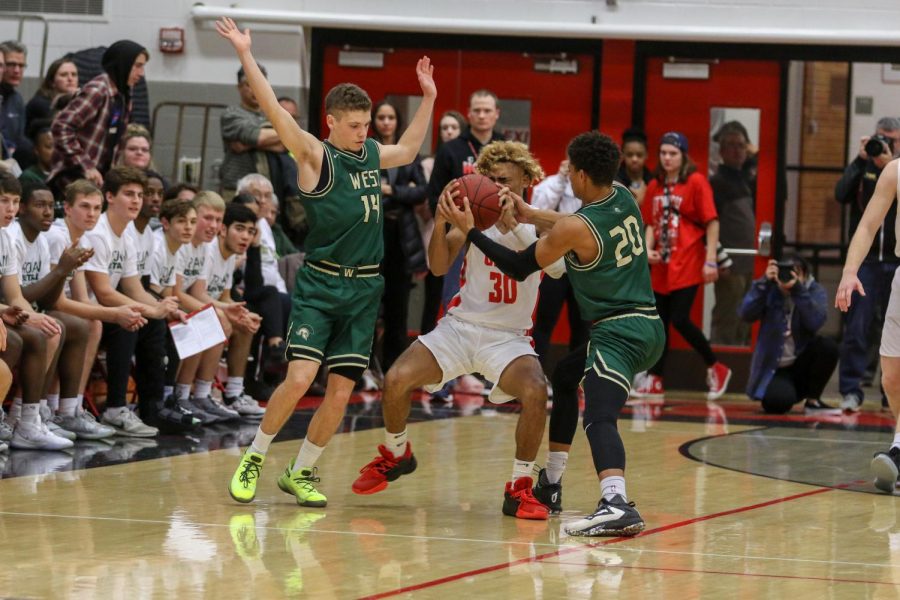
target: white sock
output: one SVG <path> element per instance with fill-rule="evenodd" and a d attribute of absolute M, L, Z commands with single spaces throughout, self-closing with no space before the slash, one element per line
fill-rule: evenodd
<path fill-rule="evenodd" d="M 276 434 L 267 434 L 263 432 L 261 428 L 258 428 L 256 435 L 249 449 L 249 451 L 264 455 L 266 454 Z"/>
<path fill-rule="evenodd" d="M 77 397 L 75 398 L 64 398 L 60 399 L 58 413 L 63 416 L 67 416 L 71 417 L 76 415 L 77 408 L 81 406 L 81 403 Z"/>
<path fill-rule="evenodd" d="M 20 396 L 13 399 L 8 416 L 8 422 L 12 427 L 20 419 L 22 412 L 23 400 Z"/>
<path fill-rule="evenodd" d="M 304 468 L 310 468 L 315 465 L 316 462 L 324 449 L 324 447 L 319 447 L 312 443 L 307 439 L 305 439 L 299 451 L 293 467 L 292 472 L 296 472 Z"/>
<path fill-rule="evenodd" d="M 399 458 L 403 456 L 406 450 L 407 441 L 408 441 L 407 429 L 405 429 L 401 432 L 396 434 L 385 431 L 385 447 L 392 453 L 395 458 Z"/>
<path fill-rule="evenodd" d="M 115 407 L 110 407 L 106 408 L 104 414 L 114 418 L 123 414 L 129 410 L 127 406 Z"/>
<path fill-rule="evenodd" d="M 166 399 L 170 397 L 173 394 L 174 390 L 174 386 L 166 385 L 164 387 L 164 391 L 163 398 Z"/>
<path fill-rule="evenodd" d="M 224 395 L 230 397 L 239 396 L 244 393 L 244 377 L 228 377 L 226 383 Z"/>
<path fill-rule="evenodd" d="M 895 447 L 900 448 L 900 432 L 896 432 L 894 436 L 893 441 L 891 448 Z"/>
<path fill-rule="evenodd" d="M 31 403 L 27 404 L 22 404 L 20 420 L 27 423 L 33 424 L 37 424 L 40 422 L 39 407 L 39 403 Z"/>
<path fill-rule="evenodd" d="M 545 467 L 547 478 L 549 483 L 554 484 L 559 483 L 567 465 L 568 452 L 562 451 L 549 451 L 547 457 L 547 462 Z"/>
<path fill-rule="evenodd" d="M 48 402 L 46 399 L 43 399 L 39 400 L 39 405 L 41 408 L 45 408 L 48 407 Z"/>
<path fill-rule="evenodd" d="M 513 463 L 512 475 L 511 480 L 513 483 L 518 479 L 525 477 L 532 477 L 532 473 L 534 465 L 534 461 L 523 461 L 515 459 Z"/>
<path fill-rule="evenodd" d="M 177 400 L 187 400 L 190 395 L 190 390 L 191 388 L 190 384 L 176 384 L 174 387 L 174 392 Z"/>
<path fill-rule="evenodd" d="M 194 382 L 194 398 L 205 398 L 211 396 L 212 381 L 204 381 L 197 379 Z"/>
<path fill-rule="evenodd" d="M 627 501 L 625 480 L 623 476 L 610 476 L 601 480 L 601 493 L 602 497 L 608 500 L 611 500 L 613 496 L 617 494 Z"/>
<path fill-rule="evenodd" d="M 60 399 L 60 394 L 47 394 L 47 404 L 52 412 L 56 413 L 58 411 Z"/>

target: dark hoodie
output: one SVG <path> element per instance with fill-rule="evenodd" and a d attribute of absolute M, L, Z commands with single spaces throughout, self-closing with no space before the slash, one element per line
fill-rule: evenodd
<path fill-rule="evenodd" d="M 131 99 L 131 88 L 128 83 L 130 73 L 135 61 L 140 54 L 148 54 L 147 50 L 138 43 L 128 40 L 120 40 L 108 47 L 102 56 L 101 63 L 102 67 L 116 88 L 117 93 L 113 101 L 112 120 L 117 120 L 119 116 L 125 114 L 126 108 L 130 107 Z M 125 129 L 124 124 L 110 122 L 110 131 L 114 131 L 109 142 L 109 148 L 116 148 Z"/>

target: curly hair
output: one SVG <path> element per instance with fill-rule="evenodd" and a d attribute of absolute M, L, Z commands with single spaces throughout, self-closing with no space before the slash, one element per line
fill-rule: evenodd
<path fill-rule="evenodd" d="M 571 140 L 567 149 L 567 154 L 571 164 L 576 170 L 584 171 L 596 186 L 606 186 L 611 185 L 619 167 L 621 154 L 618 146 L 614 140 L 608 136 L 597 131 L 591 131 L 580 134 Z"/>
<path fill-rule="evenodd" d="M 495 141 L 483 147 L 480 152 L 476 164 L 477 172 L 488 176 L 493 165 L 502 162 L 511 163 L 521 168 L 526 176 L 534 183 L 544 178 L 544 172 L 537 160 L 532 156 L 525 144 L 519 142 L 505 141 Z"/>

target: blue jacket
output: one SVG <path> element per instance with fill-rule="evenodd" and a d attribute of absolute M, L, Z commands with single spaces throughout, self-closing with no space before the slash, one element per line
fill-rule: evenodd
<path fill-rule="evenodd" d="M 760 331 L 752 358 L 747 393 L 750 397 L 761 400 L 777 369 L 783 351 L 787 322 L 784 306 L 786 298 L 776 283 L 763 277 L 754 281 L 739 310 L 740 317 L 748 322 L 761 321 Z M 795 345 L 795 353 L 799 356 L 825 323 L 827 302 L 825 289 L 811 278 L 804 284 L 796 284 L 791 290 L 790 296 L 794 305 L 791 324 L 791 330 Z"/>

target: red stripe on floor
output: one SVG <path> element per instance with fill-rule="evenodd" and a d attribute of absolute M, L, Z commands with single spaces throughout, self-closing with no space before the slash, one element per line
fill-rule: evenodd
<path fill-rule="evenodd" d="M 668 531 L 687 526 L 700 522 L 749 511 L 824 493 L 832 491 L 837 488 L 819 488 L 781 498 L 694 518 L 647 530 L 635 537 L 622 537 L 607 539 L 602 541 L 575 547 L 569 547 L 547 553 L 472 570 L 364 597 L 360 600 L 375 600 L 434 587 L 439 585 L 482 574 L 510 568 L 520 564 L 540 561 L 551 557 L 560 556 L 596 547 L 609 545 Z"/>

